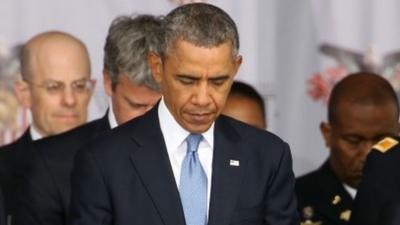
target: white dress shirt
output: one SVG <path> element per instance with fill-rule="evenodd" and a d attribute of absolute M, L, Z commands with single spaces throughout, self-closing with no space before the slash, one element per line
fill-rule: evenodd
<path fill-rule="evenodd" d="M 113 109 L 111 100 L 109 100 L 109 105 L 108 116 L 107 114 L 108 119 L 111 129 L 112 129 L 118 126 Z M 30 128 L 30 133 L 32 140 L 36 141 L 44 137 L 31 125 Z"/>
<path fill-rule="evenodd" d="M 116 120 L 115 115 L 113 111 L 113 107 L 112 103 L 111 98 L 109 99 L 109 103 L 108 118 L 109 124 L 111 128 L 112 129 L 118 126 L 118 124 Z"/>
<path fill-rule="evenodd" d="M 158 109 L 158 113 L 161 130 L 166 145 L 167 151 L 173 172 L 178 189 L 179 189 L 180 180 L 181 168 L 182 163 L 186 155 L 187 145 L 185 140 L 190 133 L 180 126 L 175 120 L 173 116 L 168 109 L 164 101 L 162 97 Z M 202 133 L 203 138 L 200 143 L 198 149 L 198 153 L 201 164 L 206 174 L 207 178 L 207 216 L 209 207 L 210 199 L 211 182 L 212 174 L 213 144 L 214 146 L 214 122 L 212 125 L 206 132 Z"/>
<path fill-rule="evenodd" d="M 34 128 L 33 124 L 31 124 L 30 128 L 30 132 L 31 138 L 34 142 L 35 141 L 40 139 L 44 137 L 37 131 L 38 130 Z"/>
<path fill-rule="evenodd" d="M 357 191 L 356 189 L 344 183 L 343 184 L 343 185 L 345 189 L 349 194 L 352 198 L 352 199 L 356 199 L 355 198 Z"/>

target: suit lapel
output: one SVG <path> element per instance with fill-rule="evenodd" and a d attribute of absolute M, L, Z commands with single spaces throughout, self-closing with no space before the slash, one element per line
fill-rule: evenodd
<path fill-rule="evenodd" d="M 17 141 L 17 143 L 23 147 L 25 147 L 25 146 L 30 144 L 33 141 L 31 136 L 30 131 L 31 128 L 29 126 L 27 129 L 21 136 Z"/>
<path fill-rule="evenodd" d="M 107 111 L 105 115 L 101 118 L 97 124 L 96 128 L 95 128 L 93 137 L 96 137 L 102 134 L 111 129 L 111 126 L 109 122 L 108 117 L 109 109 L 107 109 Z"/>
<path fill-rule="evenodd" d="M 209 214 L 209 225 L 228 225 L 232 216 L 239 192 L 243 173 L 246 162 L 244 157 L 242 156 L 240 144 L 240 137 L 233 126 L 229 124 L 225 117 L 221 117 L 216 121 L 214 135 L 214 147 L 213 164 L 212 177 L 211 194 Z"/>
<path fill-rule="evenodd" d="M 144 131 L 142 132 L 133 134 L 132 140 L 139 146 L 137 151 L 134 152 L 130 155 L 135 169 L 139 175 L 154 203 L 165 225 L 184 225 L 185 223 L 183 212 L 178 191 L 172 170 L 164 141 L 159 124 L 157 112 L 158 107 L 154 107 L 149 113 L 145 115 L 143 119 L 137 123 L 138 127 L 134 131 Z"/>

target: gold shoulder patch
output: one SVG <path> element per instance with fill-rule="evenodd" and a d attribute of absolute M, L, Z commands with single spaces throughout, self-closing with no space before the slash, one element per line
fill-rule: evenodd
<path fill-rule="evenodd" d="M 373 146 L 373 149 L 375 149 L 383 153 L 385 153 L 386 152 L 399 143 L 398 141 L 390 137 L 386 137 Z"/>

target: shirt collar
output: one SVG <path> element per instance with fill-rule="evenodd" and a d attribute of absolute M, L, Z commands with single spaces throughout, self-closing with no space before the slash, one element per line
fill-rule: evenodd
<path fill-rule="evenodd" d="M 349 194 L 352 198 L 352 199 L 356 199 L 355 198 L 357 192 L 357 189 L 354 188 L 344 183 L 343 184 L 343 185 L 345 189 Z"/>
<path fill-rule="evenodd" d="M 112 102 L 110 97 L 109 100 L 109 106 L 108 115 L 108 119 L 111 129 L 112 129 L 118 126 L 118 123 L 117 123 L 113 109 L 113 107 Z"/>
<path fill-rule="evenodd" d="M 40 132 L 36 129 L 35 128 L 33 124 L 30 127 L 30 132 L 31 138 L 33 141 L 38 140 L 44 137 L 39 133 Z"/>
<path fill-rule="evenodd" d="M 186 138 L 190 133 L 182 127 L 179 124 L 175 119 L 167 107 L 163 98 L 163 96 L 160 101 L 158 109 L 158 113 L 160 124 L 161 130 L 163 134 L 165 142 L 166 142 L 167 148 L 176 149 L 184 142 Z M 210 128 L 206 131 L 202 133 L 203 139 L 208 144 L 211 149 L 213 148 L 214 138 L 214 126 L 215 122 L 213 122 Z"/>

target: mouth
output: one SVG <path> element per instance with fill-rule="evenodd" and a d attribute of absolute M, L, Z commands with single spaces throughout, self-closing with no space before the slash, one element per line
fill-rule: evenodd
<path fill-rule="evenodd" d="M 74 122 L 80 117 L 76 114 L 61 114 L 54 116 L 59 120 L 67 122 Z"/>
<path fill-rule="evenodd" d="M 212 120 L 214 114 L 212 113 L 188 113 L 191 122 L 192 122 L 196 124 L 202 124 L 207 123 L 211 120 Z"/>
<path fill-rule="evenodd" d="M 362 171 L 357 171 L 353 173 L 352 178 L 355 179 L 361 179 L 362 175 Z"/>

